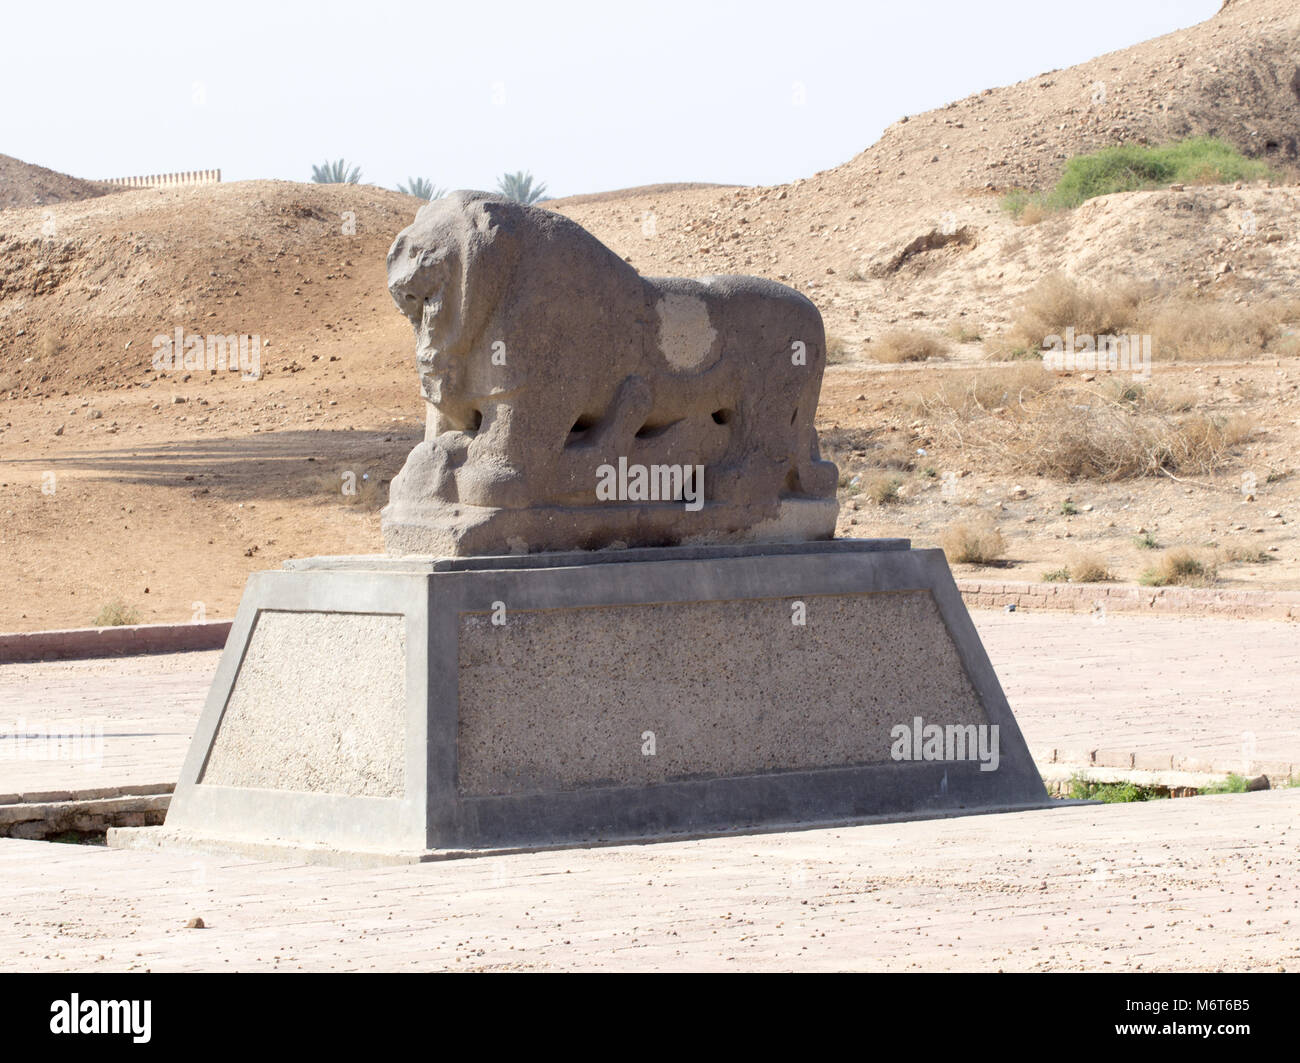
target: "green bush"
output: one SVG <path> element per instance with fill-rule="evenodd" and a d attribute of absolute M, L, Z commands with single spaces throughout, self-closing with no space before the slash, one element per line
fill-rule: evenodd
<path fill-rule="evenodd" d="M 1037 197 L 1032 193 L 1023 189 L 1014 189 L 1002 196 L 1001 205 L 1004 210 L 1017 217 L 1032 203 L 1037 202 Z"/>
<path fill-rule="evenodd" d="M 1199 791 L 1199 795 L 1216 794 L 1234 794 L 1247 792 L 1247 780 L 1242 776 L 1235 774 L 1229 774 L 1225 780 L 1203 788 Z"/>
<path fill-rule="evenodd" d="M 1122 803 L 1139 802 L 1167 798 L 1168 794 L 1156 788 L 1140 786 L 1129 782 L 1119 783 L 1098 783 L 1075 776 L 1070 780 L 1070 798 L 1078 800 L 1095 800 L 1107 803 Z"/>
<path fill-rule="evenodd" d="M 1160 188 L 1173 184 L 1209 184 L 1256 180 L 1270 176 L 1271 171 L 1266 164 L 1246 157 L 1229 143 L 1214 137 L 1198 137 L 1160 146 L 1119 145 L 1069 160 L 1057 185 L 1047 194 L 1036 194 L 1020 190 L 1011 191 L 1002 199 L 1003 208 L 1018 217 L 1032 204 L 1052 210 L 1072 209 L 1092 198 L 1118 192 Z"/>

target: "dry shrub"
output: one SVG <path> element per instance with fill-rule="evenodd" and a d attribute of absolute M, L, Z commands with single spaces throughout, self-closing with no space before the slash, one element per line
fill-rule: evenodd
<path fill-rule="evenodd" d="M 833 426 L 819 432 L 819 441 L 822 455 L 840 467 L 840 487 L 846 487 L 853 476 L 864 469 L 891 469 L 906 471 L 914 468 L 916 452 L 904 433 L 883 431 L 859 427 Z"/>
<path fill-rule="evenodd" d="M 1162 294 L 1155 284 L 1125 281 L 1107 285 L 1089 285 L 1056 272 L 1043 278 L 1026 295 L 1019 315 L 1007 335 L 985 339 L 986 354 L 993 359 L 1040 357 L 1048 336 L 1064 337 L 1069 328 L 1079 337 L 1138 335 L 1151 337 L 1152 358 L 1170 361 L 1252 358 L 1264 353 L 1300 355 L 1300 339 L 1293 328 L 1300 323 L 1300 297 L 1273 298 L 1247 306 L 1227 300 L 1224 285 L 1205 291 L 1187 288 Z"/>
<path fill-rule="evenodd" d="M 1268 551 L 1251 544 L 1233 543 L 1224 547 L 1221 554 L 1224 563 L 1265 564 L 1273 561 L 1273 555 Z"/>
<path fill-rule="evenodd" d="M 1048 336 L 1063 336 L 1068 328 L 1073 328 L 1077 335 L 1116 335 L 1131 332 L 1138 318 L 1138 310 L 1148 291 L 1146 286 L 1133 283 L 1099 286 L 1085 285 L 1057 273 L 1045 277 L 1027 294 L 1022 311 L 1015 323 L 1011 339 L 1015 346 L 1040 353 Z"/>
<path fill-rule="evenodd" d="M 915 466 L 915 450 L 905 438 L 901 438 L 896 434 L 892 434 L 882 442 L 874 445 L 866 453 L 865 460 L 871 467 L 909 471 Z"/>
<path fill-rule="evenodd" d="M 1079 554 L 1069 564 L 1069 577 L 1072 582 L 1079 583 L 1088 583 L 1111 581 L 1114 577 L 1108 566 L 1102 558 L 1094 554 Z"/>
<path fill-rule="evenodd" d="M 1043 352 L 1039 349 L 1030 348 L 1023 340 L 1018 340 L 1008 336 L 984 338 L 983 345 L 986 360 L 995 362 L 1024 360 L 1036 362 L 1042 360 Z"/>
<path fill-rule="evenodd" d="M 979 342 L 983 338 L 981 328 L 958 321 L 951 323 L 946 331 L 947 336 L 958 344 L 965 344 Z"/>
<path fill-rule="evenodd" d="M 1159 295 L 1154 285 L 1128 281 L 1104 286 L 1087 285 L 1057 273 L 1045 277 L 1027 294 L 1020 314 L 1009 333 L 985 343 L 990 358 L 1040 357 L 1048 337 L 1062 337 L 1072 328 L 1076 336 L 1150 336 L 1152 358 L 1167 361 L 1252 358 L 1264 353 L 1300 353 L 1300 343 L 1286 326 L 1300 322 L 1300 300 L 1293 298 L 1270 299 L 1250 307 L 1220 299 L 1217 295 L 1185 290 L 1171 295 Z"/>
<path fill-rule="evenodd" d="M 950 373 L 939 377 L 933 384 L 914 393 L 907 405 L 914 414 L 943 419 L 954 417 L 966 419 L 1021 403 L 1056 386 L 1056 379 L 1039 364 L 1026 364 L 1021 366 Z"/>
<path fill-rule="evenodd" d="M 1181 413 L 1193 410 L 1197 404 L 1198 398 L 1195 389 L 1184 385 L 1175 385 L 1162 383 L 1146 386 L 1143 396 L 1145 404 L 1151 409 L 1164 412 Z"/>
<path fill-rule="evenodd" d="M 863 493 L 878 505 L 892 504 L 901 501 L 899 491 L 904 482 L 901 477 L 885 474 L 876 474 L 866 480 Z"/>
<path fill-rule="evenodd" d="M 1300 296 L 1288 296 L 1271 300 L 1266 304 L 1276 321 L 1282 326 L 1292 326 L 1300 324 Z"/>
<path fill-rule="evenodd" d="M 1135 409 L 1148 412 L 1173 413 L 1183 413 L 1191 411 L 1198 405 L 1199 397 L 1195 389 L 1188 386 L 1158 382 L 1144 383 L 1119 375 L 1112 379 L 1105 379 L 1092 385 L 1107 400 L 1116 403 L 1128 403 Z"/>
<path fill-rule="evenodd" d="M 1175 548 L 1166 552 L 1153 567 L 1143 572 L 1138 581 L 1145 586 L 1204 586 L 1214 582 L 1217 573 L 1214 563 L 1185 548 Z"/>
<path fill-rule="evenodd" d="M 1169 301 L 1149 309 L 1147 330 L 1152 337 L 1152 358 L 1169 361 L 1258 357 L 1280 334 L 1277 305 L 1265 304 L 1249 308 L 1232 304 L 1184 298 Z"/>
<path fill-rule="evenodd" d="M 941 545 L 951 562 L 985 565 L 1001 560 L 1005 554 L 1006 544 L 992 517 L 986 516 L 978 520 L 958 523 L 948 528 L 940 538 Z"/>
<path fill-rule="evenodd" d="M 827 365 L 843 364 L 851 360 L 851 352 L 848 344 L 843 338 L 836 334 L 826 334 L 826 355 Z"/>
<path fill-rule="evenodd" d="M 1045 207 L 1038 203 L 1030 202 L 1021 210 L 1016 219 L 1018 224 L 1024 226 L 1031 226 L 1039 224 L 1048 216 L 1049 212 Z"/>
<path fill-rule="evenodd" d="M 1272 353 L 1283 356 L 1292 357 L 1300 355 L 1300 334 L 1290 331 L 1285 331 L 1272 345 Z"/>
<path fill-rule="evenodd" d="M 940 337 L 920 329 L 897 329 L 884 334 L 872 347 L 872 355 L 876 361 L 886 363 L 897 363 L 925 361 L 932 358 L 945 358 L 948 354 L 948 347 Z"/>
<path fill-rule="evenodd" d="M 103 605 L 92 622 L 93 627 L 133 626 L 141 623 L 141 617 L 139 611 L 134 607 L 127 604 L 121 598 L 116 598 Z"/>
<path fill-rule="evenodd" d="M 1095 583 L 1113 580 L 1114 576 L 1104 560 L 1094 554 L 1079 554 L 1067 565 L 1044 573 L 1041 579 L 1045 582 Z"/>
<path fill-rule="evenodd" d="M 1007 409 L 1002 417 L 983 418 L 969 425 L 948 426 L 947 433 L 967 447 L 992 455 L 996 467 L 1022 474 L 1049 477 L 1065 481 L 1092 480 L 1107 482 L 1167 472 L 1174 474 L 1207 474 L 1229 463 L 1232 448 L 1249 438 L 1254 426 L 1242 416 L 1226 419 L 1202 415 L 1172 416 L 1150 409 L 1136 410 L 1131 403 L 1108 401 L 1098 393 L 1066 388 L 1039 394 Z"/>
<path fill-rule="evenodd" d="M 874 445 L 875 431 L 869 428 L 835 425 L 819 430 L 819 442 L 824 456 L 842 465 L 854 451 L 864 451 Z"/>
<path fill-rule="evenodd" d="M 1177 422 L 1181 429 L 1180 438 L 1187 453 L 1184 463 L 1185 467 L 1198 471 L 1212 471 L 1224 462 L 1218 458 L 1230 448 L 1249 441 L 1255 435 L 1256 427 L 1254 420 L 1247 414 L 1236 414 L 1228 417 L 1215 417 L 1204 415 L 1195 415 L 1181 419 Z M 1213 458 L 1213 461 L 1200 461 L 1202 455 Z"/>

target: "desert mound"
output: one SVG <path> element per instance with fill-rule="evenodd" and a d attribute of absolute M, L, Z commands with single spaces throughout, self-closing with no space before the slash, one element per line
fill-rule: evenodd
<path fill-rule="evenodd" d="M 105 183 L 80 179 L 0 154 L 0 210 L 21 207 L 37 207 L 55 203 L 87 199 L 104 195 L 117 191 L 116 187 Z"/>
<path fill-rule="evenodd" d="M 186 332 L 258 335 L 269 349 L 263 356 L 271 372 L 345 349 L 378 353 L 388 366 L 406 364 L 409 327 L 395 315 L 386 290 L 385 257 L 395 233 L 411 221 L 420 201 L 372 186 L 259 181 L 170 189 L 127 189 L 108 199 L 63 204 L 51 209 L 57 233 L 47 236 L 47 210 L 13 210 L 0 215 L 0 250 L 5 262 L 0 294 L 0 390 L 49 397 L 73 389 L 120 389 L 152 377 L 152 338 L 181 326 Z"/>
<path fill-rule="evenodd" d="M 1042 190 L 1056 182 L 1069 158 L 1117 144 L 1159 144 L 1200 135 L 1221 137 L 1249 156 L 1266 161 L 1284 184 L 1294 183 L 1300 164 L 1300 8 L 1288 0 L 1237 0 L 1214 17 L 1190 28 L 1006 87 L 991 88 L 927 113 L 900 118 L 875 144 L 839 167 L 779 187 L 644 193 L 609 202 L 560 201 L 548 205 L 573 217 L 649 274 L 759 272 L 798 287 L 819 302 L 831 330 L 856 351 L 888 326 L 920 320 L 943 328 L 957 318 L 983 332 L 1007 326 L 1025 292 L 1051 271 L 1103 273 L 1105 279 L 1162 277 L 1181 283 L 1231 277 L 1252 298 L 1256 280 L 1270 297 L 1295 280 L 1299 229 L 1294 187 L 1120 194 L 1030 227 L 1020 225 L 1001 206 L 1002 195 L 1016 189 Z"/>

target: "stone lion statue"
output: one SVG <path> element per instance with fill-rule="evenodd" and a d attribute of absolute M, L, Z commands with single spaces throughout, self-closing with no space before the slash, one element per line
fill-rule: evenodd
<path fill-rule="evenodd" d="M 825 360 L 824 328 L 817 307 L 795 290 L 757 277 L 646 278 L 574 222 L 557 213 L 480 192 L 457 192 L 423 206 L 412 225 L 399 234 L 388 255 L 389 292 L 415 329 L 418 372 L 427 407 L 426 434 L 394 481 L 382 519 L 389 553 L 459 556 L 643 545 L 831 538 L 836 518 L 837 468 L 820 457 L 814 418 Z"/>

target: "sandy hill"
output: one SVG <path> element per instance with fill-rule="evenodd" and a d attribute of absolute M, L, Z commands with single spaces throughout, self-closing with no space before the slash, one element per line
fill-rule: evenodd
<path fill-rule="evenodd" d="M 1126 276 L 1198 283 L 1234 269 L 1233 284 L 1267 295 L 1295 283 L 1300 231 L 1294 188 L 1205 189 L 1110 196 L 1037 226 L 1021 227 L 999 207 L 1007 190 L 1050 188 L 1071 156 L 1119 143 L 1159 143 L 1199 134 L 1222 136 L 1251 156 L 1267 160 L 1286 183 L 1296 175 L 1300 124 L 1300 9 L 1290 0 L 1236 0 L 1214 17 L 1196 26 L 1014 85 L 989 89 L 925 114 L 902 118 L 867 150 L 839 167 L 781 187 L 646 194 L 604 204 L 559 200 L 547 206 L 568 213 L 648 273 L 752 272 L 777 277 L 808 292 L 822 308 L 830 328 L 854 348 L 894 323 L 923 319 L 943 326 L 958 317 L 983 329 L 1004 327 L 1024 291 L 1046 274 L 1059 269 L 1107 281 Z M 1247 211 L 1257 221 L 1252 239 L 1242 239 Z"/>
<path fill-rule="evenodd" d="M 396 314 L 386 292 L 384 257 L 395 233 L 411 221 L 420 202 L 405 195 L 366 185 L 304 185 L 288 182 L 242 182 L 190 188 L 126 190 L 110 198 L 55 207 L 56 237 L 44 235 L 44 210 L 9 211 L 0 216 L 0 375 L 9 374 L 5 385 L 24 394 L 56 395 L 66 391 L 130 387 L 151 376 L 152 338 L 180 327 L 190 332 L 258 335 L 271 347 L 263 354 L 270 372 L 346 356 L 396 366 L 408 363 L 409 326 Z"/>
<path fill-rule="evenodd" d="M 116 187 L 104 183 L 84 180 L 0 154 L 0 210 L 21 207 L 38 207 L 56 203 L 97 197 L 116 191 Z"/>

